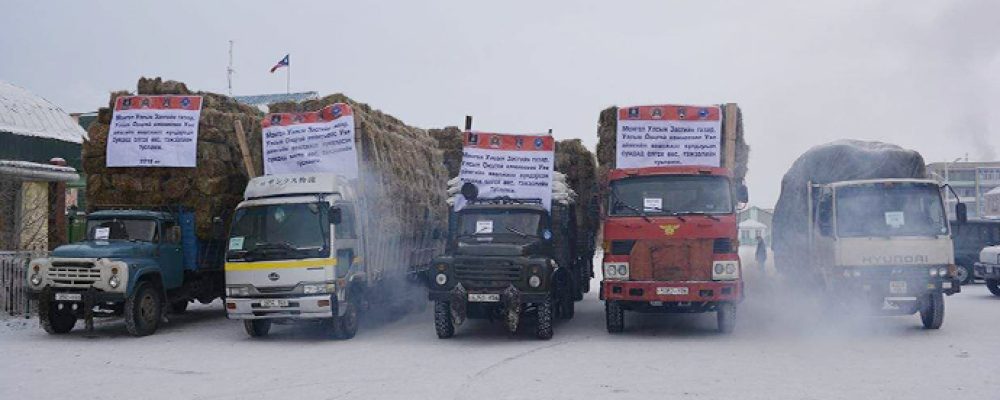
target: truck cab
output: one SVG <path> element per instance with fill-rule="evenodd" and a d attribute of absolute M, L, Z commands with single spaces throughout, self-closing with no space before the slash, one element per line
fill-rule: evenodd
<path fill-rule="evenodd" d="M 283 174 L 253 178 L 246 189 L 245 200 L 238 205 L 230 231 L 225 265 L 226 287 L 226 307 L 229 318 L 243 321 L 245 330 L 250 337 L 267 336 L 273 322 L 314 321 L 324 324 L 332 336 L 343 339 L 352 338 L 357 332 L 361 296 L 366 290 L 369 277 L 363 261 L 363 224 L 358 224 L 358 200 L 351 182 L 332 174 Z"/>
<path fill-rule="evenodd" d="M 70 332 L 78 319 L 85 319 L 89 330 L 95 316 L 123 315 L 127 329 L 132 335 L 141 336 L 154 333 L 160 325 L 165 307 L 175 313 L 183 312 L 191 300 L 209 303 L 221 294 L 222 281 L 220 251 L 213 251 L 211 244 L 200 243 L 195 237 L 193 212 L 183 210 L 163 211 L 127 209 L 114 209 L 93 212 L 87 216 L 85 240 L 58 247 L 51 252 L 50 257 L 33 260 L 29 267 L 29 288 L 32 297 L 39 301 L 39 315 L 42 327 L 49 333 L 56 334 Z"/>
<path fill-rule="evenodd" d="M 976 274 L 984 278 L 987 287 L 992 294 L 996 296 L 1000 296 L 1000 245 L 996 245 L 983 248 L 980 252 L 978 261 L 975 265 Z"/>
<path fill-rule="evenodd" d="M 603 273 L 600 296 L 605 302 L 607 330 L 612 334 L 624 331 L 624 311 L 645 312 L 717 312 L 719 331 L 730 332 L 734 327 L 736 306 L 744 298 L 740 259 L 738 255 L 736 204 L 747 200 L 745 187 L 733 183 L 729 169 L 712 167 L 649 167 L 633 169 L 614 169 L 609 174 L 607 203 L 604 209 L 604 239 Z"/>
<path fill-rule="evenodd" d="M 953 246 L 940 188 L 936 182 L 922 179 L 873 179 L 809 185 L 809 246 L 812 259 L 808 260 L 819 273 L 825 288 L 838 303 L 855 306 L 885 315 L 909 315 L 919 312 L 924 328 L 936 329 L 941 326 L 944 316 L 943 294 L 951 295 L 960 291 L 955 269 Z"/>
<path fill-rule="evenodd" d="M 553 336 L 552 322 L 554 314 L 567 318 L 572 316 L 575 301 L 569 262 L 560 263 L 556 254 L 558 249 L 571 243 L 565 232 L 570 230 L 566 227 L 554 227 L 550 212 L 539 204 L 514 200 L 491 200 L 480 202 L 473 202 L 451 215 L 449 239 L 446 254 L 435 259 L 428 274 L 429 298 L 435 302 L 435 326 L 439 338 L 448 338 L 454 335 L 456 325 L 461 325 L 466 318 L 503 320 L 509 332 L 515 332 L 524 313 L 532 310 L 537 317 L 536 337 L 547 340 Z"/>

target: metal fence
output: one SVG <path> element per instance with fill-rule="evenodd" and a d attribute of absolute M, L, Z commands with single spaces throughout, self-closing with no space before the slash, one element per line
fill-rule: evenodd
<path fill-rule="evenodd" d="M 22 316 L 29 317 L 31 313 L 31 305 L 28 300 L 26 291 L 28 264 L 31 259 L 41 255 L 28 252 L 0 252 L 0 312 L 2 316 Z"/>

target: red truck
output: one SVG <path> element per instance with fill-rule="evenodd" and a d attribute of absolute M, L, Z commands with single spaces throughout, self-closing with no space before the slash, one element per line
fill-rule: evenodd
<path fill-rule="evenodd" d="M 600 296 L 605 302 L 607 330 L 612 334 L 624 331 L 624 311 L 651 313 L 688 313 L 717 312 L 719 332 L 728 333 L 734 329 L 736 308 L 745 295 L 739 256 L 737 205 L 747 202 L 747 191 L 741 180 L 745 170 L 745 157 L 738 157 L 743 166 L 736 168 L 738 151 L 746 152 L 736 105 L 728 105 L 720 107 L 649 106 L 618 109 L 616 159 L 614 166 L 606 162 L 605 202 L 602 207 L 604 255 Z M 630 124 L 621 122 L 626 118 L 633 118 L 631 126 L 641 128 L 649 121 L 648 132 L 631 132 L 640 136 L 627 136 Z M 669 121 L 656 121 L 657 114 L 661 118 L 680 117 L 675 127 Z M 689 115 L 699 116 L 702 121 L 683 121 Z M 656 136 L 660 124 L 669 134 Z"/>

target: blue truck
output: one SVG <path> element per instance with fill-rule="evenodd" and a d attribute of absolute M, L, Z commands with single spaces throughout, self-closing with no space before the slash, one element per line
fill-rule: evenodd
<path fill-rule="evenodd" d="M 72 331 L 78 320 L 83 319 L 88 330 L 92 330 L 95 317 L 123 317 L 127 331 L 134 336 L 146 336 L 154 333 L 165 319 L 167 313 L 182 314 L 192 300 L 207 304 L 222 296 L 224 289 L 223 259 L 225 248 L 224 240 L 201 240 L 196 236 L 194 212 L 180 208 L 130 209 L 109 209 L 92 212 L 87 216 L 85 237 L 82 241 L 57 247 L 48 258 L 35 259 L 29 264 L 28 279 L 29 296 L 38 302 L 38 314 L 42 328 L 50 334 L 62 334 Z M 217 217 L 213 223 L 223 230 L 223 220 Z"/>

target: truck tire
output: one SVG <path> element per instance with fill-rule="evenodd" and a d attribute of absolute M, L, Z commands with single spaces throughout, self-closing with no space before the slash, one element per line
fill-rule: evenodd
<path fill-rule="evenodd" d="M 39 307 L 39 319 L 41 327 L 49 334 L 64 334 L 70 332 L 74 327 L 77 320 L 76 316 L 70 312 L 57 309 L 56 303 L 52 302 L 45 302 L 42 307 Z"/>
<path fill-rule="evenodd" d="M 965 285 L 973 283 L 975 278 L 973 269 L 967 265 L 963 265 L 959 264 L 956 269 L 956 277 L 959 281 L 959 285 Z"/>
<path fill-rule="evenodd" d="M 612 334 L 620 333 L 624 331 L 624 310 L 619 302 L 610 300 L 605 302 L 606 322 L 607 331 Z"/>
<path fill-rule="evenodd" d="M 349 300 L 346 304 L 346 310 L 343 316 L 335 316 L 332 321 L 333 325 L 333 334 L 335 338 L 342 340 L 352 339 L 356 334 L 358 330 L 359 320 L 359 310 L 356 304 Z"/>
<path fill-rule="evenodd" d="M 124 319 L 126 328 L 129 333 L 134 336 L 146 336 L 152 334 L 157 330 L 161 320 L 163 309 L 163 301 L 161 293 L 151 282 L 145 280 L 140 282 L 138 286 L 126 300 L 124 311 Z"/>
<path fill-rule="evenodd" d="M 1000 296 L 1000 280 L 994 279 L 990 279 L 986 281 L 986 285 L 989 290 L 992 294 L 996 296 Z"/>
<path fill-rule="evenodd" d="M 939 329 L 943 323 L 944 315 L 945 311 L 943 294 L 939 292 L 927 295 L 921 305 L 920 315 L 923 326 L 926 329 Z"/>
<path fill-rule="evenodd" d="M 736 319 L 736 308 L 734 304 L 730 302 L 725 302 L 718 305 L 717 310 L 717 318 L 718 330 L 720 333 L 727 334 L 732 333 L 735 327 Z"/>
<path fill-rule="evenodd" d="M 186 300 L 179 300 L 175 301 L 170 304 L 171 313 L 176 314 L 181 314 L 185 313 L 189 303 L 189 300 L 185 299 Z"/>
<path fill-rule="evenodd" d="M 536 305 L 537 318 L 536 335 L 537 339 L 548 340 L 554 336 L 553 327 L 553 300 L 551 296 L 548 296 L 544 301 Z"/>
<path fill-rule="evenodd" d="M 449 303 L 444 301 L 435 301 L 434 306 L 434 321 L 436 333 L 439 339 L 446 339 L 454 336 L 455 328 L 453 319 Z"/>
<path fill-rule="evenodd" d="M 244 329 L 248 335 L 253 338 L 258 338 L 267 336 L 273 323 L 269 320 L 262 319 L 258 320 L 245 319 L 247 320 L 243 320 Z"/>

